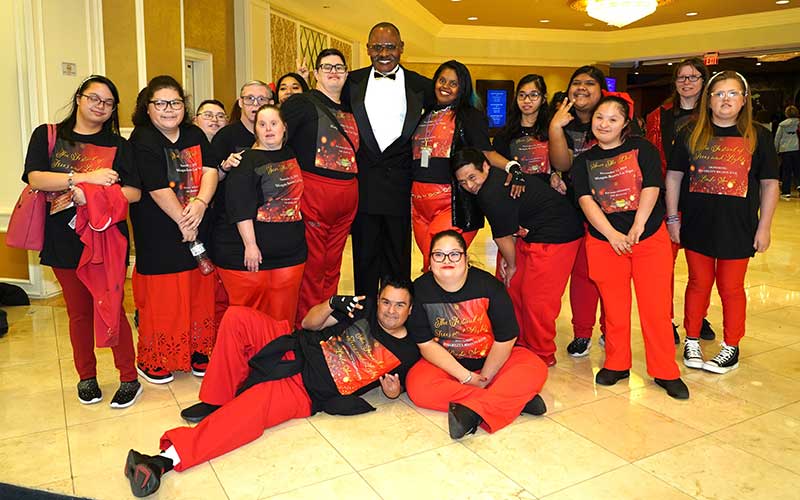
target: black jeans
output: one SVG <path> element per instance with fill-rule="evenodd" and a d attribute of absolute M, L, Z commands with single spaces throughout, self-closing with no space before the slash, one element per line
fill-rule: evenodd
<path fill-rule="evenodd" d="M 780 153 L 781 163 L 781 194 L 787 195 L 790 194 L 793 186 L 798 187 L 800 186 L 800 151 L 792 151 L 788 152 Z M 795 184 L 791 184 L 793 180 Z"/>

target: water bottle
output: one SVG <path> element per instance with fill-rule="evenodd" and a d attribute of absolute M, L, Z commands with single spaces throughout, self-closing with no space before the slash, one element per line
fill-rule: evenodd
<path fill-rule="evenodd" d="M 191 253 L 197 261 L 199 269 L 203 275 L 207 275 L 213 272 L 215 268 L 208 255 L 202 242 L 197 239 L 189 244 L 189 248 Z"/>

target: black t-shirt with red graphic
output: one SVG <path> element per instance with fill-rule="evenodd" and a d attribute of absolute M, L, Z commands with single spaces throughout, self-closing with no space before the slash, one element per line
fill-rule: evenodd
<path fill-rule="evenodd" d="M 433 340 L 441 345 L 468 370 L 481 370 L 494 341 L 502 342 L 515 339 L 520 334 L 511 300 L 503 284 L 492 275 L 478 268 L 469 267 L 466 283 L 456 292 L 447 292 L 437 284 L 431 271 L 414 281 L 414 306 L 408 322 L 409 332 L 418 344 Z"/>
<path fill-rule="evenodd" d="M 681 231 L 681 243 L 685 248 L 711 257 L 723 259 L 738 259 L 752 257 L 755 252 L 753 245 L 759 217 L 761 179 L 778 179 L 777 156 L 770 133 L 765 127 L 757 126 L 757 146 L 752 155 L 736 126 L 728 127 L 713 126 L 714 135 L 706 148 L 693 154 L 689 152 L 688 141 L 692 129 L 688 127 L 680 132 L 673 151 L 668 169 L 684 173 L 681 187 L 680 208 L 682 214 Z"/>
<path fill-rule="evenodd" d="M 491 227 L 492 237 L 496 239 L 511 235 L 521 236 L 527 243 L 565 243 L 580 239 L 584 234 L 584 228 L 578 212 L 566 197 L 551 188 L 549 184 L 537 177 L 532 177 L 526 184 L 526 189 L 519 198 L 513 199 L 510 195 L 510 186 L 505 186 L 506 173 L 496 168 L 489 168 L 488 176 L 477 195 L 478 202 Z"/>
<path fill-rule="evenodd" d="M 96 134 L 86 135 L 76 133 L 70 130 L 59 130 L 52 156 L 48 156 L 48 140 L 47 125 L 41 125 L 34 130 L 28 147 L 22 180 L 27 183 L 29 173 L 33 171 L 58 172 L 87 172 L 101 168 L 111 168 L 118 173 L 121 185 L 139 188 L 141 183 L 133 161 L 133 150 L 125 139 L 108 131 L 102 131 Z M 70 191 L 64 191 L 47 193 L 43 248 L 40 253 L 40 264 L 58 268 L 76 269 L 83 251 L 84 246 L 74 229 L 70 227 L 70 223 L 76 215 L 76 207 L 72 204 Z M 116 225 L 120 231 L 127 239 L 129 235 L 126 221 L 122 221 Z"/>
<path fill-rule="evenodd" d="M 492 143 L 495 151 L 510 160 L 519 161 L 523 174 L 536 176 L 549 183 L 551 169 L 549 159 L 549 145 L 547 140 L 541 140 L 535 137 L 535 127 L 521 127 L 519 131 L 512 136 L 507 136 L 501 132 L 495 136 Z"/>
<path fill-rule="evenodd" d="M 336 103 L 319 90 L 312 90 L 308 92 L 293 95 L 280 107 L 287 124 L 287 143 L 295 151 L 302 170 L 326 177 L 337 179 L 353 179 L 358 172 L 353 145 L 357 149 L 359 145 L 359 134 L 355 119 L 349 109 L 342 104 Z M 319 105 L 325 106 L 334 116 L 353 144 L 349 142 Z"/>
<path fill-rule="evenodd" d="M 300 200 L 303 190 L 303 180 L 300 168 L 291 150 L 285 147 L 277 151 L 250 149 L 244 151 L 239 166 L 231 170 L 226 179 L 226 222 L 216 226 L 213 243 L 215 263 L 223 269 L 246 270 L 244 263 L 244 244 L 237 227 L 237 222 L 251 219 L 262 260 L 259 269 L 266 270 L 292 266 L 305 262 L 307 254 L 304 225 L 300 210 Z"/>
<path fill-rule="evenodd" d="M 199 191 L 204 166 L 214 168 L 214 156 L 205 134 L 196 125 L 181 125 L 179 139 L 173 143 L 152 125 L 136 126 L 131 135 L 130 141 L 134 148 L 137 168 L 142 181 L 142 196 L 140 202 L 133 204 L 130 208 L 136 248 L 136 269 L 141 274 L 148 275 L 169 274 L 195 269 L 198 265 L 190 252 L 188 243 L 182 242 L 182 235 L 176 223 L 158 206 L 150 195 L 151 191 L 167 188 L 172 189 L 181 204 L 185 206 Z M 198 239 L 207 244 L 210 218 L 205 215 L 199 229 Z"/>
<path fill-rule="evenodd" d="M 483 151 L 491 150 L 488 128 L 488 121 L 485 115 L 475 108 L 468 108 L 464 114 L 464 118 L 460 126 L 460 130 L 456 130 L 456 114 L 454 109 L 450 107 L 436 107 L 421 120 L 412 138 L 412 179 L 417 182 L 440 184 L 450 184 L 452 177 L 450 170 L 450 159 L 455 150 L 465 147 L 473 147 Z M 428 155 L 427 167 L 423 166 L 422 158 L 424 153 Z"/>
<path fill-rule="evenodd" d="M 660 156 L 657 149 L 646 139 L 636 136 L 630 136 L 617 148 L 605 150 L 596 145 L 575 159 L 571 170 L 573 178 L 576 200 L 582 196 L 591 195 L 615 230 L 624 234 L 628 233 L 633 224 L 643 188 L 656 187 L 663 191 L 664 184 L 661 172 Z M 644 239 L 655 233 L 663 222 L 665 210 L 663 196 L 659 195 L 656 203 L 646 223 L 640 239 Z M 592 236 L 604 241 L 608 241 L 599 231 L 590 224 L 589 231 Z"/>

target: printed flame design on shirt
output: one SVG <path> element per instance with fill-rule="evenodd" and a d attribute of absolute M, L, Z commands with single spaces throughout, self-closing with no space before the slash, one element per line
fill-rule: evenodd
<path fill-rule="evenodd" d="M 388 349 L 379 342 L 371 332 L 369 322 L 365 319 L 360 319 L 348 327 L 339 335 L 320 342 L 321 347 L 329 370 L 339 392 L 343 395 L 348 395 L 371 383 L 400 365 L 399 359 Z"/>
<path fill-rule="evenodd" d="M 576 157 L 584 152 L 588 150 L 596 144 L 596 139 L 592 138 L 591 139 L 588 131 L 573 130 L 564 128 L 565 134 L 569 135 L 573 142 L 573 155 Z"/>
<path fill-rule="evenodd" d="M 477 359 L 486 357 L 494 341 L 494 337 L 488 313 L 489 298 L 483 297 L 455 303 L 441 303 L 423 304 L 435 340 L 456 358 L 468 358 Z"/>
<path fill-rule="evenodd" d="M 72 144 L 59 138 L 55 147 L 51 162 L 51 170 L 55 172 L 69 173 L 72 169 L 75 173 L 85 173 L 104 168 L 112 168 L 117 150 L 115 146 L 108 147 L 78 142 Z M 71 198 L 72 194 L 69 190 L 54 192 L 46 192 L 46 199 L 51 203 L 50 214 L 54 214 L 74 206 Z"/>
<path fill-rule="evenodd" d="M 189 202 L 191 198 L 196 196 L 199 192 L 203 172 L 202 153 L 200 145 L 196 145 L 180 150 L 172 148 L 165 148 L 165 152 L 167 159 L 167 178 L 169 183 L 169 187 L 174 191 L 181 205 L 185 207 Z"/>
<path fill-rule="evenodd" d="M 449 158 L 451 155 L 451 149 L 455 131 L 455 111 L 449 108 L 435 111 L 428 114 L 419 124 L 412 138 L 412 149 L 413 159 L 418 160 L 421 158 L 421 149 L 424 147 L 431 148 L 430 157 L 441 158 Z"/>
<path fill-rule="evenodd" d="M 255 168 L 254 172 L 260 179 L 260 186 L 265 202 L 257 210 L 256 220 L 260 222 L 293 222 L 302 220 L 300 208 L 300 201 L 303 191 L 303 181 L 300 168 L 295 158 L 276 163 L 269 163 Z"/>
<path fill-rule="evenodd" d="M 632 150 L 611 158 L 599 160 L 592 160 L 587 162 L 589 184 L 593 197 L 605 214 L 618 212 L 634 211 L 638 208 L 642 187 L 643 178 L 638 162 L 638 150 Z"/>
<path fill-rule="evenodd" d="M 315 161 L 315 167 L 349 173 L 357 174 L 356 152 L 344 136 L 326 114 L 318 111 L 317 151 Z M 355 147 L 359 147 L 359 134 L 357 125 L 353 114 L 337 110 L 335 117 Z"/>
<path fill-rule="evenodd" d="M 531 136 L 522 136 L 511 141 L 510 148 L 510 153 L 513 159 L 520 163 L 522 172 L 526 174 L 545 174 L 550 173 L 549 152 L 549 147 L 547 142 L 540 141 Z"/>
<path fill-rule="evenodd" d="M 752 156 L 749 151 L 745 139 L 741 137 L 713 137 L 706 148 L 696 153 L 689 168 L 689 192 L 740 197 L 746 197 L 748 188 L 748 177 L 751 166 Z"/>

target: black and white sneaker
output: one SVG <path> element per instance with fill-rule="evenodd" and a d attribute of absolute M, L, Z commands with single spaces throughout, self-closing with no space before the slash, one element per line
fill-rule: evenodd
<path fill-rule="evenodd" d="M 719 374 L 723 374 L 735 369 L 738 368 L 739 347 L 735 346 L 728 346 L 724 341 L 721 345 L 722 347 L 720 351 L 715 357 L 710 360 L 705 362 L 702 367 L 703 370 Z"/>
<path fill-rule="evenodd" d="M 575 337 L 570 343 L 567 347 L 568 354 L 572 357 L 584 357 L 588 355 L 591 347 L 591 338 Z"/>
<path fill-rule="evenodd" d="M 94 404 L 102 401 L 102 393 L 95 377 L 90 379 L 82 380 L 77 384 L 78 396 L 79 401 L 83 404 Z"/>
<path fill-rule="evenodd" d="M 110 404 L 110 407 L 120 409 L 132 406 L 143 392 L 143 388 L 138 380 L 127 382 L 121 382 L 119 388 L 115 394 Z"/>
<path fill-rule="evenodd" d="M 699 339 L 692 339 L 687 337 L 685 340 L 683 355 L 683 361 L 685 366 L 695 369 L 703 369 L 704 361 Z"/>
<path fill-rule="evenodd" d="M 140 376 L 150 383 L 155 384 L 166 384 L 171 382 L 175 379 L 171 372 L 162 369 L 148 370 L 138 365 L 137 366 L 137 371 Z"/>

